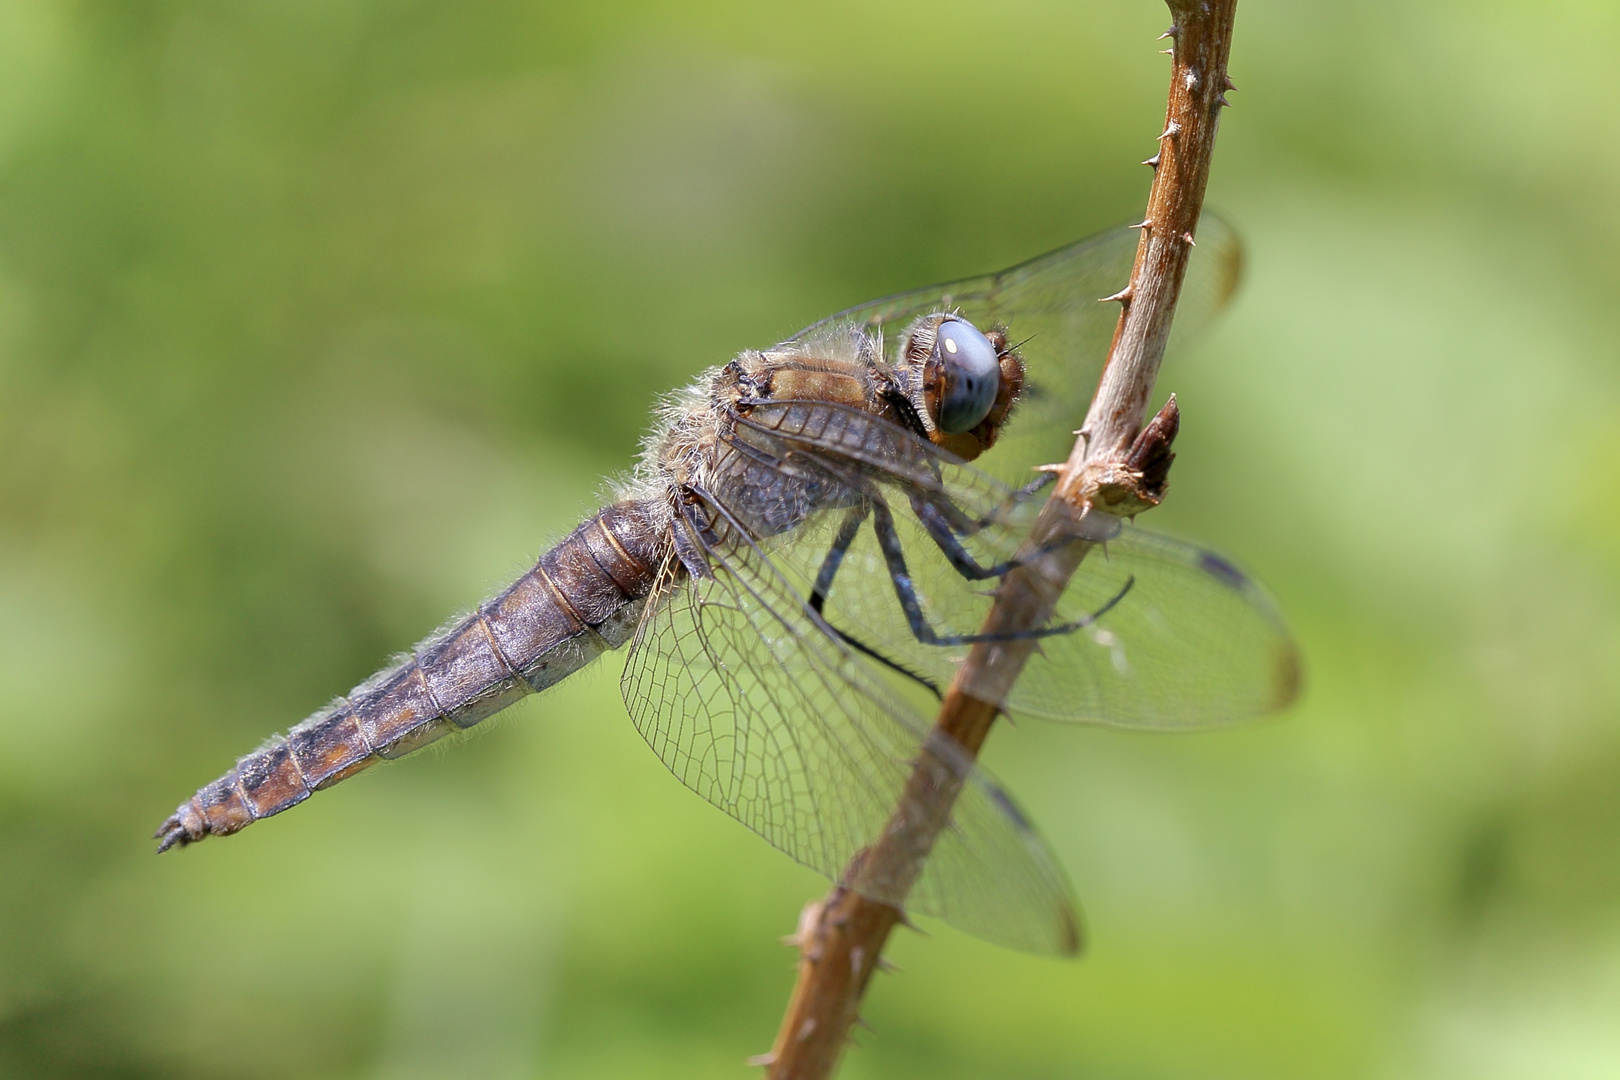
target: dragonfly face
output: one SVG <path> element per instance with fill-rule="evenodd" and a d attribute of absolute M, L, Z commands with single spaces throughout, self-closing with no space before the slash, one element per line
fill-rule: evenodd
<path fill-rule="evenodd" d="M 772 349 L 745 352 L 669 401 L 636 475 L 621 496 L 546 554 L 529 573 L 462 623 L 259 751 L 183 805 L 158 832 L 164 848 L 235 831 L 367 766 L 478 721 L 524 694 L 550 686 L 605 650 L 632 643 L 620 686 L 633 721 L 656 753 L 683 782 L 792 856 L 872 898 L 938 915 L 977 935 L 1033 951 L 1071 952 L 1079 945 L 1076 907 L 1061 870 L 1016 804 L 964 751 L 931 737 L 927 713 L 979 632 L 999 578 L 1048 554 L 1023 548 L 1041 502 L 1030 469 L 1061 454 L 1095 384 L 1112 329 L 1112 311 L 1094 298 L 1114 292 L 1129 270 L 1136 235 L 1123 228 L 985 278 L 904 294 L 835 315 Z M 1222 556 L 1094 514 L 1061 543 L 1107 543 L 1068 584 L 1048 625 L 1026 632 L 1042 646 L 1012 690 L 994 702 L 1013 712 L 1129 727 L 1176 729 L 1225 724 L 1285 706 L 1297 688 L 1297 655 L 1280 619 L 1259 588 Z M 957 791 L 949 824 L 914 866 L 885 881 L 861 869 L 859 855 L 883 827 L 925 742 L 941 783 Z M 1223 304 L 1236 263 L 1236 239 L 1207 218 L 1184 299 L 1184 325 Z"/>
<path fill-rule="evenodd" d="M 991 326 L 985 334 L 965 319 L 949 314 L 936 314 L 917 318 L 908 329 L 899 350 L 900 361 L 895 377 L 906 390 L 931 442 L 964 461 L 973 461 L 992 446 L 1024 388 L 1024 363 L 1015 350 L 1008 348 L 1005 329 Z"/>

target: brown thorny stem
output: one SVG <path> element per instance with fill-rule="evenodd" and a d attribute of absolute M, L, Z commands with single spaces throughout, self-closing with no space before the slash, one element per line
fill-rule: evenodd
<path fill-rule="evenodd" d="M 1123 307 L 1098 388 L 1068 461 L 1052 468 L 1059 478 L 1029 540 L 1029 551 L 1073 531 L 1073 521 L 1092 507 L 1125 517 L 1158 504 L 1178 419 L 1174 397 L 1145 429 L 1146 409 L 1163 355 L 1202 205 L 1224 93 L 1233 89 L 1226 72 L 1236 0 L 1167 0 L 1174 22 L 1165 37 L 1171 41 L 1172 66 L 1165 126 L 1151 164 L 1155 172 L 1130 283 L 1112 299 Z M 805 909 L 794 941 L 800 952 L 798 979 L 773 1048 L 753 1062 L 768 1067 L 768 1080 L 821 1080 L 831 1075 L 857 1019 L 857 1008 L 891 929 L 905 918 L 901 911 L 840 886 Z M 962 781 L 925 744 L 890 822 L 861 859 L 861 874 L 913 883 L 925 855 L 944 826 Z M 959 670 L 941 706 L 931 741 L 949 738 L 976 756 L 1005 697 L 1036 645 L 1028 639 L 976 644 Z M 1091 545 L 1069 542 L 1005 576 L 982 630 L 988 634 L 1043 626 Z"/>

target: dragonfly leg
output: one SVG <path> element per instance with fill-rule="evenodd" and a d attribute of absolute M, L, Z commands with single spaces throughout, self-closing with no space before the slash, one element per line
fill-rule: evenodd
<path fill-rule="evenodd" d="M 828 594 L 837 571 L 858 533 L 860 526 L 870 511 L 869 505 L 863 502 L 850 509 L 840 527 L 818 573 L 810 600 L 811 606 L 819 615 Z"/>
<path fill-rule="evenodd" d="M 1007 560 L 986 568 L 976 560 L 960 541 L 959 536 L 970 535 L 989 522 L 980 522 L 977 527 L 965 530 L 953 527 L 948 515 L 935 503 L 914 495 L 911 500 L 912 509 L 932 540 L 959 574 L 968 580 L 982 580 L 1002 577 L 1010 571 L 1074 542 L 1079 537 L 1066 537 L 1044 545 L 1031 554 Z"/>
<path fill-rule="evenodd" d="M 1118 593 L 1098 609 L 1079 620 L 1018 632 L 940 635 L 928 622 L 905 562 L 904 551 L 890 511 L 881 498 L 872 501 L 873 525 L 898 599 L 914 637 L 923 644 L 949 646 L 979 643 L 1037 639 L 1068 634 L 1092 624 L 1121 601 L 1134 585 L 1134 576 L 1130 577 Z"/>
<path fill-rule="evenodd" d="M 934 681 L 885 656 L 850 634 L 831 624 L 824 616 L 823 608 L 834 579 L 843 559 L 857 536 L 862 523 L 871 511 L 870 505 L 863 501 L 848 512 L 821 566 L 808 604 L 826 627 L 848 646 L 879 663 L 925 687 L 938 699 L 942 699 L 941 691 Z"/>
<path fill-rule="evenodd" d="M 1032 481 L 1012 493 L 995 508 L 981 518 L 975 518 L 957 506 L 947 493 L 941 490 L 930 490 L 925 494 L 921 491 L 913 492 L 911 499 L 914 507 L 922 502 L 927 502 L 943 515 L 953 532 L 961 536 L 971 536 L 997 521 L 1012 507 L 1038 493 L 1053 482 L 1056 474 L 1051 472 L 1043 472 Z"/>
<path fill-rule="evenodd" d="M 1015 495 L 1014 500 L 1033 496 L 1055 481 L 1057 473 L 1053 471 L 1043 471 L 1035 479 L 1018 489 Z"/>

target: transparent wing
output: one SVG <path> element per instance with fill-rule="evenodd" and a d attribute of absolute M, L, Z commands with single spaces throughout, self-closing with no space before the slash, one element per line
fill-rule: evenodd
<path fill-rule="evenodd" d="M 927 859 L 886 878 L 867 873 L 844 879 L 859 855 L 880 835 L 903 790 L 930 726 L 828 632 L 806 607 L 805 595 L 738 527 L 724 523 L 711 527 L 703 542 L 713 575 L 695 580 L 672 568 L 650 601 L 623 674 L 622 693 L 638 728 L 661 759 L 682 782 L 801 862 L 873 898 L 937 916 L 978 937 L 1038 953 L 1072 953 L 1078 949 L 1078 921 L 1071 891 L 1049 850 L 1006 794 L 958 748 L 928 743 L 939 780 L 960 788 L 950 820 Z"/>
<path fill-rule="evenodd" d="M 1042 637 L 1039 650 L 1003 702 L 1008 709 L 1057 719 L 1135 728 L 1188 729 L 1233 723 L 1281 709 L 1295 697 L 1299 681 L 1298 653 L 1275 606 L 1265 592 L 1225 558 L 1207 549 L 1097 515 L 1082 530 L 1093 542 L 1046 629 L 1073 625 L 1073 630 Z M 887 508 L 904 565 L 900 573 L 879 542 L 877 512 L 867 516 L 833 575 L 823 609 L 826 620 L 891 673 L 912 672 L 942 690 L 970 647 L 967 643 L 930 644 L 919 635 L 901 599 L 908 588 L 929 632 L 942 638 L 978 632 L 993 601 L 996 576 L 970 581 L 922 519 L 929 509 L 947 508 L 961 524 L 950 536 L 973 564 L 988 571 L 1018 558 L 1046 493 L 1023 494 L 869 414 L 832 405 L 793 404 L 758 408 L 753 421 L 838 469 Z M 810 581 L 820 573 L 841 521 L 830 517 L 775 554 L 778 563 Z M 878 455 L 864 450 L 869 444 L 887 447 Z"/>
<path fill-rule="evenodd" d="M 1221 555 L 1202 547 L 1126 524 L 1117 538 L 1093 548 L 1062 599 L 1056 621 L 1079 621 L 1120 597 L 1094 624 L 1067 635 L 1045 639 L 1005 703 L 1011 709 L 1055 719 L 1082 721 L 1129 728 L 1184 729 L 1223 725 L 1279 711 L 1294 700 L 1301 680 L 1298 652 L 1273 602 L 1256 583 Z"/>
<path fill-rule="evenodd" d="M 1271 598 L 1227 559 L 1200 546 L 1124 524 L 1115 538 L 1092 546 L 1065 592 L 1049 628 L 1078 624 L 1072 631 L 1046 636 L 1002 704 L 1009 710 L 1057 720 L 1146 729 L 1197 729 L 1236 723 L 1280 710 L 1294 699 L 1300 682 L 1298 653 Z M 904 669 L 919 673 L 941 688 L 950 684 L 968 644 L 929 645 L 919 640 L 909 625 L 872 530 L 864 527 L 831 588 L 824 610 L 828 621 Z M 933 631 L 942 637 L 978 631 L 990 606 L 995 582 L 964 582 L 912 516 L 894 515 L 918 603 Z M 994 525 L 966 544 L 985 566 L 1014 555 L 1018 548 Z"/>
<path fill-rule="evenodd" d="M 1118 304 L 1098 302 L 1127 285 L 1140 233 L 1124 226 L 1097 234 L 998 273 L 909 291 L 854 307 L 818 322 L 796 336 L 801 337 L 829 323 L 848 321 L 884 331 L 890 361 L 906 325 L 918 315 L 955 308 L 981 328 L 1003 325 L 1027 363 L 1028 381 L 1024 395 L 994 450 L 981 461 L 981 467 L 1020 484 L 1032 466 L 1065 458 L 1095 389 L 1119 315 Z M 1230 301 L 1241 275 L 1242 245 L 1232 226 L 1205 210 L 1178 305 L 1171 347 L 1196 335 Z"/>

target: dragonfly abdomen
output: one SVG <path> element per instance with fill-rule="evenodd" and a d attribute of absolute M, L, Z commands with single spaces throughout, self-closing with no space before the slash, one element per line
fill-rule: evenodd
<path fill-rule="evenodd" d="M 418 645 L 408 657 L 374 676 L 347 695 L 237 762 L 236 767 L 182 804 L 157 833 L 161 850 L 214 835 L 226 835 L 288 808 L 382 759 L 398 758 L 452 731 L 469 728 L 528 694 L 546 688 L 630 639 L 668 543 L 650 507 L 629 501 L 604 508 L 540 558 L 535 567 L 458 624 Z"/>

